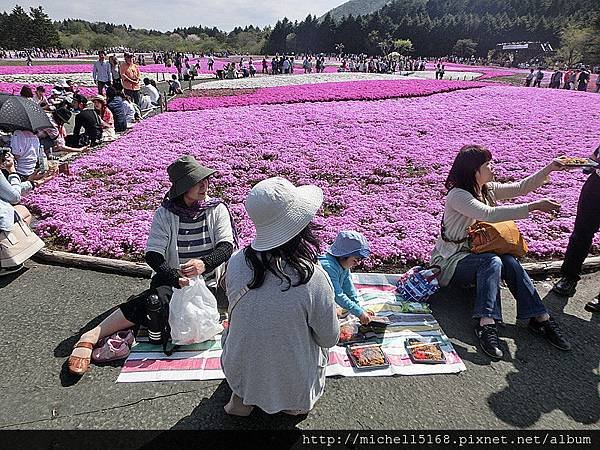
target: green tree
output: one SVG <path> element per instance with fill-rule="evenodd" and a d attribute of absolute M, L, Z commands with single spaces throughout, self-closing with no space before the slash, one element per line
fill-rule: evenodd
<path fill-rule="evenodd" d="M 55 47 L 60 46 L 60 40 L 58 32 L 56 28 L 41 6 L 37 8 L 30 8 L 31 24 L 32 28 L 31 41 L 31 46 L 42 48 Z"/>
<path fill-rule="evenodd" d="M 392 41 L 393 45 L 393 49 L 403 55 L 407 55 L 409 53 L 413 51 L 413 45 L 410 39 L 396 39 Z"/>
<path fill-rule="evenodd" d="M 452 51 L 455 55 L 466 58 L 473 56 L 476 52 L 478 44 L 471 39 L 460 39 L 456 41 Z"/>
<path fill-rule="evenodd" d="M 567 65 L 571 66 L 580 62 L 585 62 L 590 53 L 591 48 L 590 43 L 592 43 L 596 37 L 593 28 L 583 28 L 572 25 L 563 30 L 560 34 L 560 47 L 557 53 L 557 57 L 563 60 Z"/>

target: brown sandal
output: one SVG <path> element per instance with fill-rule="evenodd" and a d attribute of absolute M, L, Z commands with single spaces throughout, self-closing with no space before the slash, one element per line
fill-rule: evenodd
<path fill-rule="evenodd" d="M 76 375 L 82 375 L 88 370 L 91 359 L 91 355 L 87 358 L 71 355 L 68 360 L 68 369 L 71 374 Z M 93 350 L 94 344 L 90 342 L 85 342 L 81 341 L 75 344 L 74 348 L 85 348 Z"/>

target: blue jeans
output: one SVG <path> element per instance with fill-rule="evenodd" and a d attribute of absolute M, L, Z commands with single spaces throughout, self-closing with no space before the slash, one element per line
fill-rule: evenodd
<path fill-rule="evenodd" d="M 518 261 L 512 255 L 497 255 L 493 253 L 485 253 L 481 254 L 470 254 L 459 262 L 450 284 L 457 287 L 463 287 L 476 284 L 476 298 L 473 318 L 489 317 L 498 320 L 502 319 L 500 282 L 504 279 L 517 303 L 517 319 L 526 319 L 544 314 L 547 311 L 529 276 Z"/>

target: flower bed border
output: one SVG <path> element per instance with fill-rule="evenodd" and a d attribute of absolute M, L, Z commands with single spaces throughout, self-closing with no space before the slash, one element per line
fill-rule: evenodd
<path fill-rule="evenodd" d="M 45 263 L 67 267 L 71 267 L 143 278 L 151 278 L 152 270 L 147 264 L 115 259 L 84 255 L 45 249 L 41 249 L 33 258 L 34 260 Z M 562 260 L 530 263 L 523 263 L 523 266 L 530 275 L 548 275 L 560 273 L 560 269 L 563 262 Z M 583 271 L 596 271 L 600 270 L 600 256 L 587 257 L 583 265 Z"/>

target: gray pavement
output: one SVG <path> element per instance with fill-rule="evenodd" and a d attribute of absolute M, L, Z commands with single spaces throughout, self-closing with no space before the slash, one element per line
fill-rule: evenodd
<path fill-rule="evenodd" d="M 1 388 L 0 429 L 358 429 L 538 429 L 597 429 L 600 418 L 600 340 L 600 315 L 584 312 L 583 305 L 597 294 L 600 287 L 600 273 L 586 275 L 580 284 L 577 295 L 568 302 L 548 292 L 552 281 L 542 280 L 536 282 L 544 301 L 553 312 L 574 345 L 573 351 L 565 353 L 551 347 L 544 341 L 529 334 L 523 324 L 515 324 L 514 302 L 507 290 L 503 291 L 506 327 L 500 331 L 509 353 L 502 361 L 492 362 L 478 351 L 470 320 L 471 292 L 447 292 L 437 295 L 433 302 L 434 313 L 467 366 L 467 371 L 457 375 L 371 378 L 328 378 L 325 394 L 308 417 L 269 416 L 256 410 L 250 418 L 232 418 L 225 415 L 222 408 L 231 393 L 225 381 L 140 383 L 128 384 L 115 383 L 120 370 L 119 365 L 95 366 L 81 379 L 70 377 L 65 370 L 65 362 L 72 346 L 82 331 L 90 329 L 102 319 L 108 309 L 145 288 L 148 280 L 27 262 L 27 270 L 18 275 L 0 279 L 0 354 Z"/>

